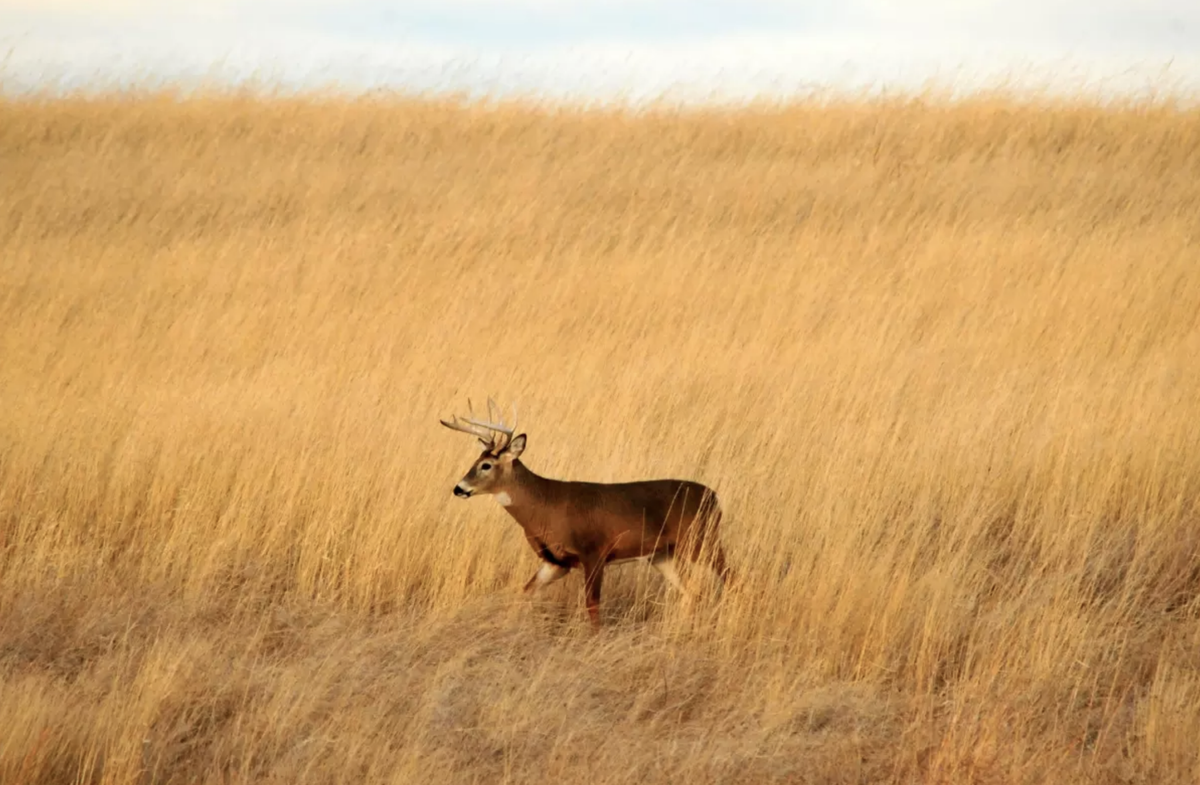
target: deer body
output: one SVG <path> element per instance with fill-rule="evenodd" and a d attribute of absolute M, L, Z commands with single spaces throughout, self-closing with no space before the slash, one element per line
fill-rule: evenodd
<path fill-rule="evenodd" d="M 486 448 L 453 491 L 464 498 L 479 494 L 492 494 L 523 530 L 527 540 L 542 564 L 525 586 L 526 593 L 565 577 L 574 568 L 583 569 L 588 612 L 593 624 L 599 627 L 599 603 L 605 565 L 633 560 L 646 560 L 675 587 L 687 595 L 675 569 L 674 559 L 678 556 L 694 561 L 706 555 L 724 584 L 730 575 L 717 536 L 721 513 L 715 492 L 698 482 L 670 479 L 607 484 L 556 480 L 538 475 L 518 460 L 527 442 L 524 434 L 511 438 L 512 430 L 500 423 L 454 420 L 443 425 L 477 435 Z M 500 436 L 485 435 L 483 428 Z"/>

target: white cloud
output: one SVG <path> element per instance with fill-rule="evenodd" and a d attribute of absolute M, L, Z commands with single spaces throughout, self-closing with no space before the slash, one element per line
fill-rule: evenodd
<path fill-rule="evenodd" d="M 1182 0 L 1148 0 L 1132 10 L 1128 1 L 1088 0 L 849 0 L 844 5 L 776 0 L 660 0 L 605 2 L 594 0 L 420 0 L 416 2 L 285 0 L 98 0 L 0 0 L 0 52 L 11 50 L 2 67 L 6 83 L 17 88 L 153 77 L 170 80 L 216 77 L 235 80 L 255 75 L 297 86 L 333 80 L 355 87 L 390 86 L 598 95 L 653 96 L 670 89 L 729 95 L 800 90 L 821 86 L 918 85 L 930 78 L 968 88 L 1014 76 L 1030 81 L 1128 92 L 1151 89 L 1166 76 L 1175 88 L 1200 89 L 1200 4 Z"/>

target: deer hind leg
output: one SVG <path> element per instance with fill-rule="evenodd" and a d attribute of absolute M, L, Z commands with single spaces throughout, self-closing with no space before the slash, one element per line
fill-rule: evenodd
<path fill-rule="evenodd" d="M 585 562 L 583 566 L 584 570 L 586 601 L 587 610 L 593 627 L 598 630 L 601 626 L 599 608 L 604 567 L 603 560 L 593 562 Z"/>
<path fill-rule="evenodd" d="M 700 547 L 693 544 L 681 553 L 692 562 L 710 567 L 716 573 L 718 596 L 722 596 L 732 580 L 732 573 L 728 565 L 724 551 L 719 542 L 711 539 L 706 547 Z M 673 579 L 657 562 L 657 558 L 651 563 L 659 569 L 670 582 L 678 587 L 677 576 Z M 685 596 L 690 600 L 693 596 L 685 590 Z M 667 568 L 674 572 L 674 565 L 672 564 Z"/>
<path fill-rule="evenodd" d="M 732 581 L 733 576 L 728 566 L 724 551 L 720 545 L 716 544 L 713 549 L 711 560 L 711 565 L 719 579 L 721 593 L 725 590 Z"/>
<path fill-rule="evenodd" d="M 650 563 L 663 577 L 671 586 L 682 594 L 686 600 L 690 600 L 691 594 L 683 584 L 676 568 L 674 556 L 669 554 L 660 554 L 652 558 Z"/>
<path fill-rule="evenodd" d="M 561 579 L 569 574 L 569 568 L 543 561 L 542 565 L 534 575 L 525 585 L 523 590 L 526 594 L 532 592 Z"/>

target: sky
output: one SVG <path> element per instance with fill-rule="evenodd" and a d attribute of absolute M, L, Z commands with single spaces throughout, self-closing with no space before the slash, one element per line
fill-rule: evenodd
<path fill-rule="evenodd" d="M 632 100 L 663 97 L 730 99 L 835 90 L 913 90 L 929 84 L 962 92 L 1006 84 L 1046 89 L 1121 94 L 1200 92 L 1200 0 L 721 0 L 557 0 L 342 0 L 93 0 L 0 0 L 0 79 L 7 90 L 62 89 L 132 83 L 255 82 L 281 88 L 339 87 L 356 91 L 376 88 Z"/>

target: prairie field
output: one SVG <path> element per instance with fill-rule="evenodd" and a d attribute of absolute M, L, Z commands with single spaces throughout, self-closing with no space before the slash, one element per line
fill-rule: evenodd
<path fill-rule="evenodd" d="M 426 97 L 134 92 L 81 97 L 0 99 L 0 783 L 365 783 L 488 782 L 705 783 L 1187 783 L 1200 777 L 1200 109 L 1170 102 L 1116 104 L 998 94 L 951 100 L 933 96 L 642 110 Z M 688 605 L 649 567 L 623 564 L 606 573 L 602 631 L 590 631 L 577 573 L 530 598 L 519 590 L 539 563 L 515 523 L 490 499 L 455 500 L 450 491 L 478 454 L 476 442 L 437 423 L 491 397 L 518 411 L 528 467 L 554 478 L 614 481 L 680 476 L 712 485 L 726 510 L 721 535 L 737 579 L 721 594 L 701 568 L 683 573 L 700 598 Z"/>

